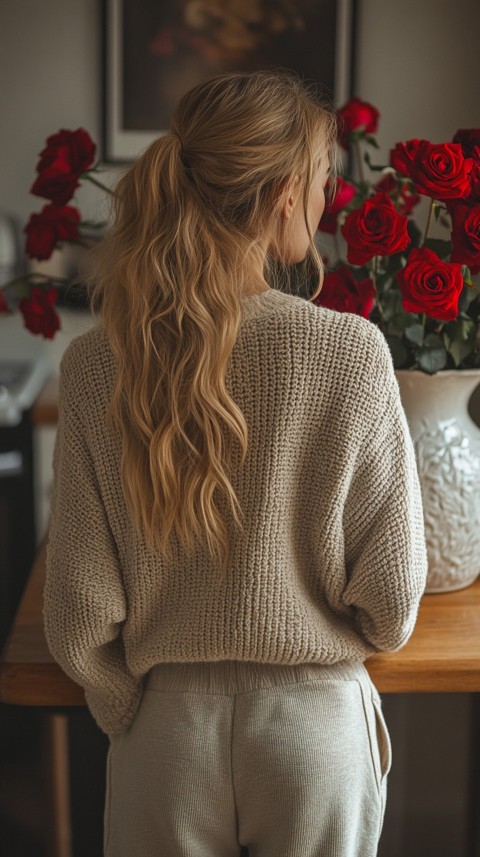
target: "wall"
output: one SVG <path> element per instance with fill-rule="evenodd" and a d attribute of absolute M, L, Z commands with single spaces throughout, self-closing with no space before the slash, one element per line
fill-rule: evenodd
<path fill-rule="evenodd" d="M 37 158 L 45 137 L 60 128 L 85 127 L 97 141 L 100 136 L 100 22 L 98 0 L 0 0 L 0 113 L 2 117 L 0 147 L 0 212 L 13 216 L 20 230 L 29 214 L 43 205 L 28 194 Z M 378 161 L 386 164 L 389 150 L 395 143 L 416 136 L 439 142 L 450 139 L 458 127 L 480 126 L 480 106 L 477 93 L 480 76 L 480 53 L 478 49 L 478 0 L 363 0 L 359 3 L 356 84 L 356 94 L 376 105 L 381 114 Z M 454 694 L 447 697 L 384 697 L 384 706 L 394 745 L 394 758 L 381 854 L 396 857 L 409 853 L 410 857 L 447 857 L 464 852 L 469 715 L 469 697 Z M 45 347 L 56 367 L 68 341 L 90 323 L 88 317 L 62 312 L 62 333 Z M 46 430 L 37 436 L 39 492 L 47 492 L 54 431 Z M 80 191 L 77 201 L 85 217 L 96 218 L 101 212 L 100 197 L 92 187 Z M 44 502 L 40 517 L 41 530 L 46 526 L 48 506 Z"/>
<path fill-rule="evenodd" d="M 0 145 L 0 211 L 14 215 L 22 225 L 31 212 L 41 207 L 42 201 L 29 195 L 38 154 L 47 136 L 62 128 L 84 127 L 98 140 L 100 127 L 100 71 L 99 16 L 97 0 L 0 0 L 0 111 L 2 130 Z M 78 198 L 83 214 L 94 216 L 96 195 L 88 189 L 79 193 Z"/>
<path fill-rule="evenodd" d="M 416 137 L 429 139 L 433 142 L 449 141 L 458 127 L 478 127 L 480 123 L 480 100 L 478 96 L 478 82 L 480 71 L 478 0 L 364 0 L 360 0 L 358 20 L 358 54 L 355 94 L 375 104 L 382 114 L 378 137 L 381 148 L 379 157 L 388 153 L 389 148 L 397 142 Z"/>

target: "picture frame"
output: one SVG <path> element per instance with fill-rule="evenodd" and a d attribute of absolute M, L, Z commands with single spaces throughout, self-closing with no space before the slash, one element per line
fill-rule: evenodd
<path fill-rule="evenodd" d="M 279 0 L 276 4 L 263 0 L 244 5 L 241 0 L 204 0 L 203 4 L 191 0 L 103 0 L 103 53 L 102 160 L 106 163 L 119 164 L 133 162 L 155 138 L 167 132 L 174 105 L 182 94 L 196 84 L 224 71 L 280 66 L 292 68 L 307 80 L 322 84 L 328 99 L 339 106 L 351 97 L 354 57 L 356 0 Z M 246 15 L 256 11 L 257 21 L 247 20 Z"/>

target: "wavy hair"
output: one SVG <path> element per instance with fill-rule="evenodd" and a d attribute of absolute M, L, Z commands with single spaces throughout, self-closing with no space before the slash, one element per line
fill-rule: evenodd
<path fill-rule="evenodd" d="M 227 512 L 243 531 L 243 513 L 230 480 L 233 444 L 239 443 L 242 467 L 248 450 L 248 427 L 242 411 L 230 395 L 225 382 L 229 358 L 239 332 L 242 294 L 251 291 L 251 281 L 275 287 L 274 268 L 282 258 L 281 207 L 286 184 L 294 175 L 300 178 L 306 227 L 308 191 L 322 157 L 335 164 L 337 126 L 335 112 L 293 73 L 280 71 L 223 74 L 190 90 L 178 103 L 169 132 L 155 141 L 119 180 L 115 189 L 112 228 L 94 251 L 86 279 L 92 306 L 107 334 L 116 364 L 116 380 L 107 416 L 110 428 L 122 438 L 121 478 L 126 504 L 136 530 L 151 548 L 170 556 L 174 534 L 187 551 L 194 547 L 196 538 L 206 539 L 211 556 L 223 561 L 222 570 L 226 575 L 230 546 Z M 310 232 L 308 258 L 318 280 L 317 295 L 323 279 L 322 263 Z M 267 254 L 265 235 L 271 236 Z"/>

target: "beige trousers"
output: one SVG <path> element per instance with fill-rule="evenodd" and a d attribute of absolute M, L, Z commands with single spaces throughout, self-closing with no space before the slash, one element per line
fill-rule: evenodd
<path fill-rule="evenodd" d="M 379 696 L 362 664 L 353 662 L 329 666 L 314 664 L 278 665 L 231 661 L 202 663 L 162 664 L 150 671 L 136 718 L 127 731 L 112 738 L 107 760 L 104 849 L 105 857 L 240 857 L 248 847 L 248 857 L 375 857 L 384 817 L 387 775 L 392 761 L 390 743 Z"/>

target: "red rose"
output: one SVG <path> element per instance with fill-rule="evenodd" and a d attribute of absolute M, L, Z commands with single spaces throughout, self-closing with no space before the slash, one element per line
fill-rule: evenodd
<path fill-rule="evenodd" d="M 478 205 L 480 202 L 480 147 L 474 145 L 472 153 L 472 162 L 473 160 L 472 168 L 470 173 L 471 187 L 470 195 L 462 199 L 461 202 L 470 205 Z M 453 202 L 454 206 L 456 204 L 454 200 Z"/>
<path fill-rule="evenodd" d="M 385 192 L 379 192 L 365 201 L 360 207 L 349 214 L 341 231 L 348 244 L 347 258 L 350 263 L 362 265 L 369 261 L 374 255 L 387 256 L 405 249 L 410 241 L 407 226 L 407 219 L 398 213 L 390 197 Z"/>
<path fill-rule="evenodd" d="M 2 289 L 0 287 L 0 314 L 5 314 L 10 312 L 10 310 L 8 306 Z"/>
<path fill-rule="evenodd" d="M 37 166 L 37 172 L 39 173 L 51 168 L 59 158 L 61 162 L 66 159 L 70 167 L 70 171 L 78 175 L 87 170 L 93 163 L 97 147 L 86 130 L 80 128 L 75 131 L 63 129 L 47 138 L 45 147 L 40 154 L 40 159 Z"/>
<path fill-rule="evenodd" d="M 379 111 L 371 104 L 354 97 L 344 105 L 338 112 L 340 119 L 340 142 L 343 148 L 348 149 L 348 139 L 351 133 L 361 129 L 366 133 L 376 133 L 378 125 Z"/>
<path fill-rule="evenodd" d="M 49 199 L 59 205 L 63 205 L 70 200 L 79 184 L 78 179 L 81 173 L 88 169 L 93 163 L 96 147 L 89 135 L 85 130 L 70 131 L 64 129 L 47 139 L 47 144 L 40 154 L 40 159 L 37 165 L 38 176 L 31 189 L 32 194 Z"/>
<path fill-rule="evenodd" d="M 416 139 L 412 139 L 404 143 L 397 143 L 394 149 L 390 153 L 390 165 L 399 173 L 408 177 L 411 177 L 410 169 L 417 155 L 419 147 L 423 141 Z"/>
<path fill-rule="evenodd" d="M 27 256 L 41 260 L 46 260 L 50 257 L 58 241 L 73 240 L 78 237 L 78 225 L 80 221 L 80 213 L 76 208 L 69 206 L 60 206 L 50 203 L 44 207 L 39 214 L 32 214 L 29 221 L 23 231 L 27 234 L 26 247 Z"/>
<path fill-rule="evenodd" d="M 50 200 L 60 206 L 65 204 L 70 201 L 79 185 L 79 182 L 76 176 L 66 175 L 61 173 L 56 168 L 40 174 L 30 189 L 31 194 Z"/>
<path fill-rule="evenodd" d="M 393 173 L 387 173 L 381 180 L 373 186 L 378 191 L 383 191 L 389 195 L 394 202 L 399 213 L 408 217 L 411 213 L 413 209 L 420 201 L 420 196 L 413 191 L 409 182 L 401 177 L 397 179 Z"/>
<path fill-rule="evenodd" d="M 33 333 L 37 334 L 41 334 L 46 338 L 53 338 L 54 334 L 60 327 L 60 322 L 57 314 L 54 308 L 57 296 L 57 291 L 54 287 L 46 290 L 37 287 L 33 287 L 31 291 L 30 297 L 19 302 L 19 307 L 24 317 L 25 327 Z"/>
<path fill-rule="evenodd" d="M 356 193 L 356 188 L 351 184 L 339 176 L 336 181 L 335 196 L 328 204 L 318 226 L 318 230 L 332 234 L 336 234 L 338 226 L 337 221 L 337 217 L 340 211 L 347 207 L 354 197 Z"/>
<path fill-rule="evenodd" d="M 461 145 L 463 153 L 465 157 L 474 157 L 474 151 L 475 147 L 480 147 L 480 129 L 459 129 L 453 137 L 453 142 Z"/>
<path fill-rule="evenodd" d="M 351 269 L 345 265 L 341 265 L 334 271 L 326 274 L 321 292 L 312 303 L 342 312 L 348 312 L 356 314 L 368 319 L 374 305 L 375 287 L 371 279 L 356 280 Z"/>
<path fill-rule="evenodd" d="M 467 265 L 473 275 L 480 272 L 480 205 L 472 207 L 463 203 L 456 203 L 448 207 L 452 218 L 452 231 L 451 235 L 452 245 L 451 261 Z"/>
<path fill-rule="evenodd" d="M 469 176 L 473 163 L 472 159 L 464 157 L 460 144 L 454 143 L 433 144 L 425 140 L 412 140 L 404 144 L 398 144 L 391 154 L 391 164 L 399 172 L 408 176 L 413 182 L 420 193 L 433 198 L 441 200 L 462 198 L 469 195 L 471 190 L 471 181 Z"/>
<path fill-rule="evenodd" d="M 440 320 L 448 321 L 456 319 L 458 315 L 458 301 L 463 288 L 462 265 L 443 261 L 431 250 L 424 247 L 412 249 L 410 253 L 406 266 L 397 276 L 402 296 L 402 304 L 407 312 L 424 312 L 430 317 Z"/>

